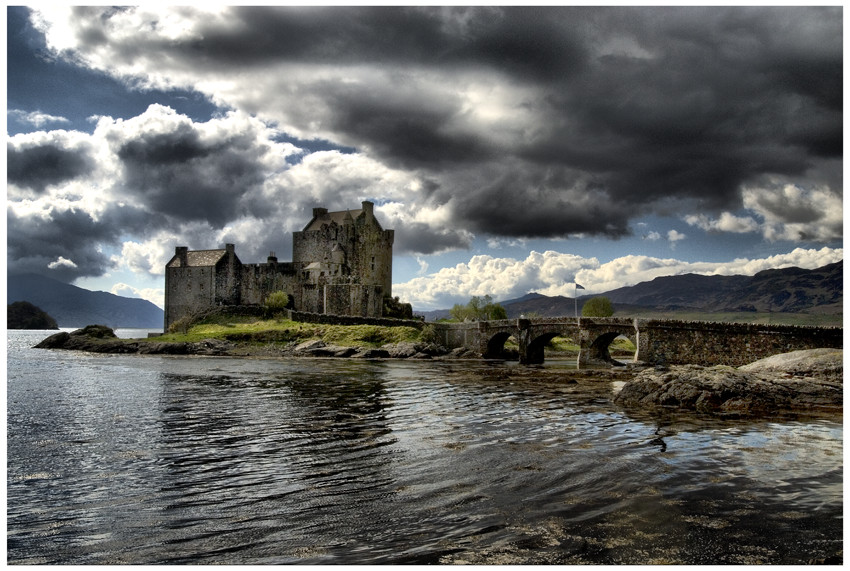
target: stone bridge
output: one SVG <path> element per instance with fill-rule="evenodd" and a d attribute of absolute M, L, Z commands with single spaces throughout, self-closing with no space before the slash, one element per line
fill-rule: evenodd
<path fill-rule="evenodd" d="M 552 317 L 457 323 L 434 323 L 435 332 L 447 348 L 465 347 L 484 358 L 505 358 L 504 344 L 512 336 L 519 347 L 519 361 L 524 364 L 539 364 L 544 362 L 544 347 L 556 336 L 571 338 L 579 347 L 578 368 L 615 363 L 607 348 L 619 335 L 628 338 L 637 347 L 633 360 L 651 364 L 690 364 L 739 366 L 771 355 L 795 350 L 826 347 L 841 348 L 843 344 L 843 328 L 685 321 L 624 318 Z"/>

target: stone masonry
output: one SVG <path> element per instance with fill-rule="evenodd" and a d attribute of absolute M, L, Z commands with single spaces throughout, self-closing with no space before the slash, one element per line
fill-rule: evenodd
<path fill-rule="evenodd" d="M 324 208 L 314 208 L 312 220 L 299 232 L 294 232 L 292 262 L 279 262 L 273 253 L 265 263 L 243 264 L 236 255 L 234 244 L 227 244 L 224 249 L 206 250 L 193 250 L 180 246 L 165 267 L 165 331 L 179 319 L 202 314 L 217 306 L 262 305 L 269 294 L 278 290 L 289 294 L 291 309 L 312 313 L 372 317 L 381 317 L 384 297 L 391 296 L 393 230 L 384 230 L 375 217 L 373 202 L 363 201 L 360 209 L 332 212 Z"/>
<path fill-rule="evenodd" d="M 576 364 L 580 368 L 613 362 L 608 351 L 609 344 L 619 336 L 629 338 L 637 349 L 633 360 L 653 365 L 669 365 L 686 364 L 739 366 L 773 355 L 797 350 L 820 348 L 841 348 L 843 344 L 843 327 L 823 327 L 640 319 L 611 317 L 601 318 L 543 317 L 539 318 L 457 323 L 437 323 L 432 325 L 440 344 L 448 348 L 465 347 L 480 356 L 498 358 L 507 339 L 513 336 L 519 347 L 519 360 L 524 364 L 544 363 L 544 347 L 555 335 L 573 338 L 581 347 Z"/>

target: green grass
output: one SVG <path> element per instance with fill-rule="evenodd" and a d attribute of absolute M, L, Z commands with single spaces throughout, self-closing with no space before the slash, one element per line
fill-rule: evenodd
<path fill-rule="evenodd" d="M 258 320 L 253 317 L 244 317 L 216 315 L 190 327 L 186 333 L 169 333 L 156 338 L 155 341 L 178 342 L 195 342 L 210 338 L 257 344 L 273 342 L 281 343 L 300 342 L 319 338 L 332 345 L 376 347 L 389 343 L 408 341 L 419 341 L 421 332 L 416 328 L 407 326 L 389 327 L 369 325 L 354 325 L 350 326 L 304 323 L 281 319 Z"/>
<path fill-rule="evenodd" d="M 572 353 L 577 354 L 580 349 L 579 345 L 575 343 L 572 339 L 561 337 L 556 337 L 546 346 L 546 350 L 559 353 Z M 609 346 L 609 353 L 634 353 L 636 348 L 630 340 L 623 338 L 616 338 Z"/>

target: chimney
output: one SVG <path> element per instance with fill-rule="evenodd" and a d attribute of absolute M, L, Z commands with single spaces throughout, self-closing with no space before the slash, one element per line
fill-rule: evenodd
<path fill-rule="evenodd" d="M 277 258 L 274 251 L 270 251 L 267 261 L 268 264 L 277 264 Z"/>
<path fill-rule="evenodd" d="M 188 266 L 188 247 L 183 246 L 179 246 L 175 248 L 175 255 L 178 259 L 180 263 L 180 267 L 184 267 Z"/>
<path fill-rule="evenodd" d="M 317 208 L 313 208 L 313 218 L 316 219 L 321 217 L 327 214 L 328 210 L 326 208 L 316 207 Z"/>
<path fill-rule="evenodd" d="M 369 201 L 362 201 L 362 209 L 364 213 L 368 216 L 366 217 L 370 219 L 374 217 L 374 211 L 373 213 L 374 204 Z"/>

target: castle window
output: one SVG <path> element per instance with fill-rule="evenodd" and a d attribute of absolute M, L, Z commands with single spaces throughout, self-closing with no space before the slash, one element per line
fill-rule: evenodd
<path fill-rule="evenodd" d="M 371 270 L 375 270 L 375 256 L 371 257 Z"/>

